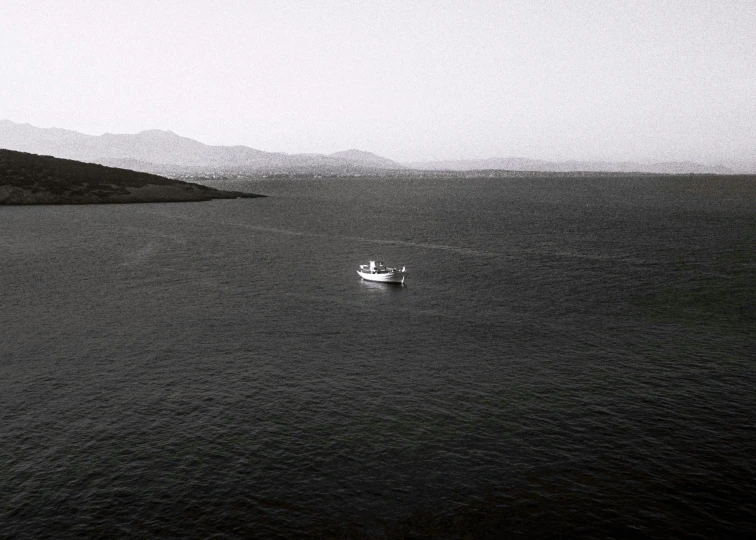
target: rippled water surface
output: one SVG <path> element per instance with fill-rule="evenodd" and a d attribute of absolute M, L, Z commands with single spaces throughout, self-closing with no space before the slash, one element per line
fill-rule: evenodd
<path fill-rule="evenodd" d="M 342 179 L 257 181 L 241 186 L 270 198 L 206 203 L 0 208 L 0 538 L 74 537 L 423 537 L 721 536 L 729 533 L 756 534 L 756 255 L 756 190 L 747 182 L 655 177 L 560 178 L 534 175 L 507 179 Z M 405 287 L 361 282 L 355 266 L 373 258 L 409 268 Z"/>

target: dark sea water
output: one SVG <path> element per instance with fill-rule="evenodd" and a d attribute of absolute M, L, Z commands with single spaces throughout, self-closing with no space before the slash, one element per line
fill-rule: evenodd
<path fill-rule="evenodd" d="M 0 538 L 307 537 L 383 538 L 714 537 L 756 535 L 756 187 L 742 179 L 708 181 L 695 177 L 565 177 L 525 175 L 506 179 L 371 179 L 271 180 L 232 185 L 271 197 L 207 203 L 0 208 Z M 355 267 L 374 258 L 409 268 L 405 287 L 361 282 Z"/>

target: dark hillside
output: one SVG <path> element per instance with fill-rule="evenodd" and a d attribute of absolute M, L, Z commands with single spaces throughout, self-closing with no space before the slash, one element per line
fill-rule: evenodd
<path fill-rule="evenodd" d="M 257 197 L 253 194 L 217 190 L 203 185 L 169 179 L 156 175 L 71 160 L 0 149 L 0 204 L 71 204 L 198 201 L 224 198 Z"/>

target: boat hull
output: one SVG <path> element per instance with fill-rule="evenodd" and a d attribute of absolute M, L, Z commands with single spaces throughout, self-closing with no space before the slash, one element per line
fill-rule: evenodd
<path fill-rule="evenodd" d="M 396 271 L 394 272 L 378 272 L 380 273 L 364 272 L 358 270 L 357 273 L 364 279 L 370 281 L 386 283 L 403 283 L 407 272 Z"/>

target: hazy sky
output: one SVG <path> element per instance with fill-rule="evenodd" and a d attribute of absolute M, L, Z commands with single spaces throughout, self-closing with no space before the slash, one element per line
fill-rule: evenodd
<path fill-rule="evenodd" d="M 91 134 L 130 133 L 153 128 L 168 129 L 209 144 L 241 144 L 268 151 L 327 153 L 357 147 L 402 161 L 449 158 L 520 157 L 551 159 L 695 160 L 703 163 L 756 156 L 756 0 L 613 0 L 383 1 L 65 0 L 1 0 L 0 5 L 0 117 L 43 127 L 61 127 Z"/>

